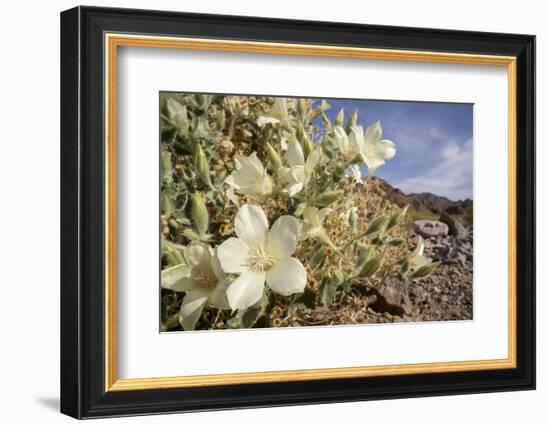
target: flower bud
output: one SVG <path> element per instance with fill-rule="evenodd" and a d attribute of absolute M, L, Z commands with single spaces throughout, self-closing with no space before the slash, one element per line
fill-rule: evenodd
<path fill-rule="evenodd" d="M 337 126 L 341 126 L 343 125 L 344 117 L 344 112 L 342 108 L 337 115 L 336 120 L 335 118 L 334 125 Z"/>
<path fill-rule="evenodd" d="M 379 269 L 381 265 L 383 257 L 384 256 L 380 255 L 366 261 L 359 273 L 359 277 L 365 278 L 366 277 L 370 277 L 374 275 Z"/>
<path fill-rule="evenodd" d="M 324 125 L 326 129 L 331 130 L 332 128 L 332 126 L 329 119 L 328 118 L 324 112 L 322 115 L 322 120 Z"/>
<path fill-rule="evenodd" d="M 303 125 L 300 123 L 298 127 L 297 132 L 298 139 L 301 143 L 303 148 L 304 154 L 306 158 L 313 149 L 313 146 L 310 139 L 308 134 Z"/>
<path fill-rule="evenodd" d="M 210 178 L 210 174 L 209 165 L 205 154 L 201 147 L 199 146 L 196 151 L 195 158 L 195 165 L 198 173 L 201 179 L 207 187 L 214 189 Z"/>
<path fill-rule="evenodd" d="M 226 121 L 226 117 L 225 110 L 222 110 L 220 114 L 218 116 L 218 127 L 221 131 L 222 130 L 225 128 Z"/>
<path fill-rule="evenodd" d="M 326 141 L 322 143 L 321 142 L 321 147 L 323 151 L 323 152 L 327 157 L 331 159 L 334 158 L 335 154 L 333 147 L 328 143 Z"/>
<path fill-rule="evenodd" d="M 387 242 L 389 246 L 396 247 L 401 246 L 405 241 L 404 239 L 400 238 L 394 238 L 392 239 L 391 239 Z"/>
<path fill-rule="evenodd" d="M 355 209 L 351 209 L 349 213 L 348 220 L 348 224 L 349 224 L 351 228 L 353 233 L 356 233 L 357 229 L 357 223 L 358 217 Z"/>
<path fill-rule="evenodd" d="M 306 116 L 307 110 L 306 103 L 305 99 L 301 98 L 297 100 L 297 107 L 298 117 L 303 121 L 304 121 Z"/>
<path fill-rule="evenodd" d="M 351 163 L 353 165 L 360 165 L 366 163 L 365 157 L 364 157 L 362 153 L 358 153 L 354 158 Z"/>
<path fill-rule="evenodd" d="M 305 158 L 309 157 L 314 148 L 314 146 L 310 139 L 306 134 L 306 137 L 303 142 L 303 153 L 304 151 Z"/>
<path fill-rule="evenodd" d="M 357 121 L 357 108 L 350 116 L 346 124 L 345 130 L 349 133 L 354 126 L 356 125 Z"/>
<path fill-rule="evenodd" d="M 307 206 L 308 205 L 304 202 L 302 202 L 298 204 L 294 212 L 294 216 L 299 217 L 302 215 L 305 210 Z"/>
<path fill-rule="evenodd" d="M 392 215 L 389 220 L 387 226 L 387 230 L 388 230 L 399 224 L 405 216 L 407 212 L 408 208 L 408 205 L 407 205 Z"/>
<path fill-rule="evenodd" d="M 163 182 L 167 182 L 170 180 L 172 172 L 171 153 L 167 151 L 162 151 L 161 154 L 161 159 L 160 164 L 162 179 Z"/>
<path fill-rule="evenodd" d="M 203 237 L 207 232 L 209 225 L 209 218 L 208 211 L 205 204 L 202 196 L 199 192 L 195 192 L 192 196 L 192 215 L 194 224 L 197 231 L 200 237 Z"/>
<path fill-rule="evenodd" d="M 266 143 L 266 149 L 268 156 L 269 159 L 274 170 L 278 170 L 279 168 L 283 166 L 282 160 L 280 156 L 275 150 L 270 143 Z"/>
<path fill-rule="evenodd" d="M 161 211 L 163 216 L 167 217 L 171 216 L 171 215 L 173 211 L 173 206 L 172 201 L 169 196 L 165 193 L 162 193 L 161 198 Z"/>
<path fill-rule="evenodd" d="M 375 233 L 378 232 L 383 229 L 388 220 L 388 216 L 383 216 L 373 220 L 369 225 L 365 233 L 365 235 L 370 235 Z"/>
<path fill-rule="evenodd" d="M 315 201 L 316 205 L 323 207 L 327 207 L 328 206 L 339 199 L 340 199 L 343 194 L 343 191 L 339 190 L 337 191 L 328 191 L 323 193 L 317 197 L 316 196 Z"/>
<path fill-rule="evenodd" d="M 344 165 L 340 163 L 338 163 L 335 165 L 334 172 L 334 176 L 338 179 L 340 179 L 344 175 L 346 171 Z"/>
<path fill-rule="evenodd" d="M 441 263 L 440 261 L 436 262 L 435 262 L 422 266 L 414 272 L 411 276 L 412 279 L 421 278 L 428 276 L 430 274 L 438 268 Z"/>

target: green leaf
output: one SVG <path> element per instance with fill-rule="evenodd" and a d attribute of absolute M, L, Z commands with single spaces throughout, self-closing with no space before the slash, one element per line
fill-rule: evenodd
<path fill-rule="evenodd" d="M 334 298 L 338 289 L 344 282 L 343 274 L 342 276 L 341 273 L 339 275 L 333 274 L 323 277 L 321 285 L 321 289 L 320 300 L 322 305 L 326 307 L 330 306 L 334 302 Z"/>
<path fill-rule="evenodd" d="M 387 231 L 388 230 L 399 224 L 405 216 L 407 212 L 408 208 L 408 205 L 398 211 L 391 216 L 386 227 Z"/>
<path fill-rule="evenodd" d="M 310 265 L 313 271 L 314 271 L 320 267 L 323 263 L 325 259 L 326 252 L 324 247 L 320 247 L 312 257 L 310 263 Z"/>
<path fill-rule="evenodd" d="M 361 247 L 359 253 L 356 263 L 358 266 L 362 268 L 362 267 L 366 262 L 367 261 L 371 259 L 375 253 L 375 249 L 374 246 L 369 246 L 367 247 Z"/>
<path fill-rule="evenodd" d="M 373 276 L 379 269 L 381 265 L 383 259 L 383 255 L 379 255 L 366 261 L 359 273 L 359 277 L 364 278 Z"/>
<path fill-rule="evenodd" d="M 401 238 L 394 238 L 387 241 L 388 245 L 393 246 L 391 247 L 396 247 L 400 246 L 404 244 L 405 240 Z"/>
<path fill-rule="evenodd" d="M 323 207 L 327 207 L 334 202 L 338 200 L 342 197 L 344 192 L 340 190 L 335 190 L 337 191 L 328 191 L 323 193 L 317 197 L 316 197 L 314 201 L 317 206 Z"/>
<path fill-rule="evenodd" d="M 294 315 L 297 311 L 304 310 L 310 310 L 315 308 L 316 304 L 316 293 L 307 288 L 304 291 L 304 293 L 297 297 L 289 306 L 288 311 L 288 315 L 290 316 Z"/>
<path fill-rule="evenodd" d="M 388 221 L 388 217 L 387 216 L 383 216 L 373 220 L 369 225 L 365 233 L 365 236 L 367 236 L 378 232 L 382 230 L 387 222 Z"/>
<path fill-rule="evenodd" d="M 161 159 L 160 163 L 162 180 L 165 184 L 171 183 L 170 182 L 172 178 L 172 172 L 171 153 L 167 151 L 162 151 L 161 154 Z"/>
<path fill-rule="evenodd" d="M 235 316 L 228 320 L 228 327 L 238 329 L 243 329 L 252 328 L 265 313 L 268 302 L 267 298 L 264 293 L 264 296 L 255 304 L 247 308 L 248 309 L 238 311 Z"/>
<path fill-rule="evenodd" d="M 437 269 L 441 263 L 440 261 L 436 262 L 435 262 L 422 266 L 417 270 L 410 276 L 413 279 L 422 278 L 427 276 Z"/>

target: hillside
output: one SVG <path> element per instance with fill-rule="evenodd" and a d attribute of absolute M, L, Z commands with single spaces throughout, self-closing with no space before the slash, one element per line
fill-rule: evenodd
<path fill-rule="evenodd" d="M 425 218 L 434 219 L 438 217 L 444 211 L 449 214 L 463 217 L 466 215 L 465 219 L 468 223 L 468 217 L 469 212 L 473 207 L 473 201 L 469 199 L 453 201 L 445 197 L 426 192 L 409 194 L 405 194 L 399 189 L 394 187 L 383 179 L 376 177 L 369 177 L 386 193 L 388 200 L 400 207 L 408 205 L 411 213 L 414 219 L 421 219 Z"/>

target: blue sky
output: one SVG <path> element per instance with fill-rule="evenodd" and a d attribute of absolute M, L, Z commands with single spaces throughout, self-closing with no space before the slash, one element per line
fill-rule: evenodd
<path fill-rule="evenodd" d="M 380 121 L 383 129 L 383 139 L 388 139 L 394 142 L 397 148 L 396 156 L 374 173 L 406 193 L 421 192 L 429 192 L 456 200 L 468 198 L 473 199 L 473 104 L 423 102 L 362 100 L 326 99 L 332 107 L 325 113 L 333 121 L 340 109 L 344 108 L 345 120 L 356 108 L 358 112 L 358 124 L 365 128 L 376 121 Z"/>

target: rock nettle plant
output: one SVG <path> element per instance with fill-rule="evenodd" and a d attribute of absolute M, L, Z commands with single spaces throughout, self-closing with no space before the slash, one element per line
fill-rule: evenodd
<path fill-rule="evenodd" d="M 364 129 L 357 124 L 357 112 L 346 118 L 342 110 L 332 123 L 324 113 L 330 106 L 327 102 L 308 99 L 163 93 L 160 98 L 161 116 L 161 135 L 162 329 L 206 329 L 286 326 L 289 320 L 319 307 L 338 309 L 349 299 L 391 277 L 407 281 L 427 276 L 440 264 L 423 257 L 423 241 L 420 237 L 411 252 L 401 231 L 408 208 L 398 209 L 369 191 L 370 178 L 361 176 L 361 167 L 372 173 L 395 155 L 396 147 L 391 141 L 382 139 L 382 125 L 378 122 Z M 348 323 L 356 322 L 351 312 Z"/>

